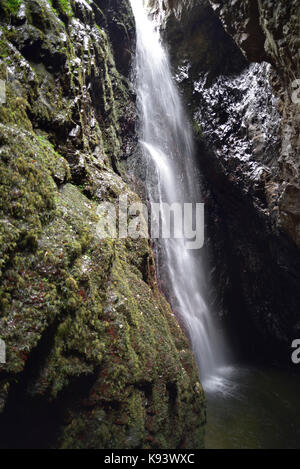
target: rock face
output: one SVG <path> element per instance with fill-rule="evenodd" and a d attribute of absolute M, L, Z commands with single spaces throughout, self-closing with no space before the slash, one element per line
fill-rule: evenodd
<path fill-rule="evenodd" d="M 156 285 L 154 262 L 147 240 L 102 240 L 97 233 L 97 205 L 104 201 L 116 202 L 120 194 L 127 194 L 129 201 L 139 201 L 139 196 L 128 186 L 123 161 L 132 154 L 135 144 L 135 103 L 128 81 L 134 34 L 133 22 L 127 1 L 42 0 L 12 1 L 0 0 L 0 79 L 6 81 L 6 104 L 0 106 L 0 171 L 1 187 L 0 218 L 1 236 L 0 337 L 6 342 L 7 364 L 0 364 L 0 447 L 117 448 L 196 448 L 203 447 L 204 399 L 195 364 L 188 343 Z"/>
<path fill-rule="evenodd" d="M 278 350 L 280 359 L 289 361 L 291 341 L 300 334 L 299 305 L 300 239 L 299 132 L 300 118 L 299 79 L 299 3 L 295 1 L 273 3 L 267 0 L 231 1 L 178 1 L 170 2 L 153 2 L 153 10 L 163 16 L 166 37 L 169 43 L 176 76 L 190 111 L 198 144 L 199 163 L 203 177 L 203 194 L 206 202 L 207 232 L 207 244 L 210 255 L 211 277 L 215 290 L 212 294 L 213 307 L 226 319 L 234 339 L 239 336 L 243 345 L 253 353 L 254 348 L 262 355 L 266 347 L 274 358 Z"/>

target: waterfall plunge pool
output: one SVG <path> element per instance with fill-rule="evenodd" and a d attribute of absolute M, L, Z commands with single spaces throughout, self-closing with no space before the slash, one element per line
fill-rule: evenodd
<path fill-rule="evenodd" d="M 272 368 L 238 367 L 222 369 L 220 374 L 205 381 L 203 385 L 206 392 L 207 406 L 206 449 L 300 449 L 300 376 L 295 371 Z"/>

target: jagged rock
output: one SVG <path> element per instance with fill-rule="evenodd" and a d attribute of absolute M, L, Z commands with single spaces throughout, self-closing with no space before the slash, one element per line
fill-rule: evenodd
<path fill-rule="evenodd" d="M 219 16 L 226 30 L 234 39 L 246 56 L 249 62 L 258 61 L 266 61 L 269 57 L 264 47 L 265 37 L 260 20 L 260 14 L 258 2 L 257 0 L 252 0 L 240 1 L 234 0 L 222 1 L 210 0 L 210 3 L 213 9 Z"/>

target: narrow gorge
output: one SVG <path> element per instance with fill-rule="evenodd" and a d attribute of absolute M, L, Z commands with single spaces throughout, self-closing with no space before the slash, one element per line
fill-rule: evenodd
<path fill-rule="evenodd" d="M 300 364 L 292 358 L 294 341 L 300 340 L 300 209 L 299 154 L 300 102 L 299 37 L 300 9 L 298 1 L 235 0 L 0 0 L 0 443 L 0 448 L 140 450 L 186 450 L 230 448 L 300 448 L 299 416 Z M 121 231 L 121 199 L 133 207 L 160 206 L 160 219 L 166 224 L 170 204 L 197 206 L 199 218 L 204 207 L 204 241 L 195 249 L 186 249 L 194 236 L 151 239 L 145 236 L 102 237 L 99 232 L 99 207 L 118 207 L 116 217 Z M 125 222 L 134 222 L 135 213 L 128 211 Z M 186 221 L 195 226 L 195 214 L 190 213 Z M 142 221 L 147 231 L 147 212 Z"/>

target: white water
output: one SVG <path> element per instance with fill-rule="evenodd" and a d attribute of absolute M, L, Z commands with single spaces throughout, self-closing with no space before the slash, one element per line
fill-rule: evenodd
<path fill-rule="evenodd" d="M 194 158 L 194 148 L 191 130 L 183 109 L 178 91 L 172 77 L 168 56 L 162 44 L 159 30 L 148 16 L 142 0 L 130 0 L 136 21 L 137 37 L 136 72 L 137 76 L 137 91 L 141 125 L 140 132 L 140 140 L 144 155 L 148 175 L 146 183 L 149 199 L 157 203 L 201 203 L 201 193 L 199 187 L 199 176 Z M 196 359 L 202 381 L 209 380 L 214 375 L 218 374 L 218 370 L 224 363 L 224 350 L 204 298 L 205 286 L 205 279 L 202 266 L 201 253 L 186 249 L 184 239 L 161 239 L 156 244 L 156 255 L 160 285 L 166 291 L 173 310 L 182 320 L 188 333 Z M 162 208 L 162 219 L 164 214 Z"/>

